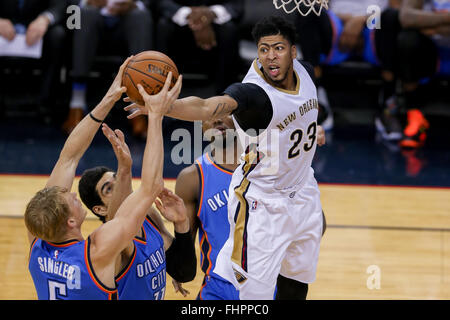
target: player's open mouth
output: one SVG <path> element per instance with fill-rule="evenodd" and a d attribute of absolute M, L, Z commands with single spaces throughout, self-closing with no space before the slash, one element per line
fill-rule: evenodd
<path fill-rule="evenodd" d="M 270 75 L 270 76 L 275 77 L 279 74 L 280 70 L 279 72 L 280 68 L 277 66 L 269 66 L 269 70 L 268 71 Z"/>

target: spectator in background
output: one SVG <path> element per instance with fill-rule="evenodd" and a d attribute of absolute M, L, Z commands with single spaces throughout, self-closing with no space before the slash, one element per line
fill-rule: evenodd
<path fill-rule="evenodd" d="M 383 109 L 387 110 L 394 94 L 395 84 L 394 80 L 395 52 L 396 41 L 400 26 L 398 16 L 398 10 L 401 0 L 363 0 L 359 1 L 349 0 L 329 0 L 329 10 L 322 10 L 321 15 L 317 16 L 313 14 L 303 17 L 299 15 L 298 20 L 299 43 L 305 60 L 313 64 L 318 84 L 318 97 L 320 106 L 319 121 L 325 130 L 333 128 L 333 117 L 326 92 L 320 84 L 323 65 L 336 65 L 355 58 L 362 59 L 374 65 L 382 68 L 382 77 L 384 81 L 381 104 Z M 382 11 L 380 25 L 381 29 L 367 27 L 367 21 L 370 15 L 367 8 L 372 5 L 377 5 Z M 399 126 L 392 135 L 390 131 L 385 137 L 391 139 L 400 139 Z"/>
<path fill-rule="evenodd" d="M 157 29 L 157 48 L 171 57 L 180 69 L 191 61 L 202 61 L 203 66 L 206 57 L 210 62 L 208 70 L 215 76 L 216 89 L 219 94 L 229 85 L 237 80 L 239 65 L 239 53 L 238 49 L 239 37 L 237 23 L 243 14 L 244 6 L 242 0 L 202 0 L 198 1 L 192 0 L 160 0 L 159 5 L 160 18 Z"/>
<path fill-rule="evenodd" d="M 398 36 L 398 47 L 400 59 L 399 64 L 399 76 L 403 84 L 405 103 L 408 109 L 407 116 L 407 124 L 403 131 L 403 138 L 400 143 L 402 147 L 411 148 L 420 147 L 425 142 L 426 134 L 429 124 L 420 110 L 425 103 L 424 88 L 421 84 L 434 75 L 450 76 L 450 0 L 404 0 L 400 13 L 400 22 L 404 29 Z"/>
<path fill-rule="evenodd" d="M 63 125 L 63 129 L 66 133 L 70 133 L 83 117 L 88 110 L 86 95 L 87 89 L 87 77 L 94 63 L 95 58 L 98 53 L 109 55 L 117 54 L 125 56 L 134 55 L 142 51 L 153 49 L 153 20 L 150 12 L 142 1 L 128 0 L 82 0 L 79 4 L 81 8 L 81 29 L 74 30 L 73 41 L 72 75 L 73 81 L 69 114 Z M 137 136 L 145 136 L 146 130 L 146 120 L 140 118 L 137 122 L 134 118 L 131 122 L 133 134 Z"/>
<path fill-rule="evenodd" d="M 49 113 L 54 105 L 55 98 L 52 95 L 55 81 L 61 64 L 61 59 L 65 33 L 64 28 L 59 24 L 65 16 L 65 5 L 64 1 L 58 0 L 2 0 L 0 3 L 0 36 L 10 41 L 14 40 L 18 33 L 25 33 L 26 45 L 31 46 L 43 39 L 42 55 L 40 60 L 43 72 L 43 79 L 41 85 L 40 95 L 38 99 L 38 107 L 41 112 Z"/>

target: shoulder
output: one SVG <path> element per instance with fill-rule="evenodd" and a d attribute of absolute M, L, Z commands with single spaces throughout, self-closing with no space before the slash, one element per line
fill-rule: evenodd
<path fill-rule="evenodd" d="M 175 192 L 178 195 L 185 201 L 192 201 L 198 198 L 198 188 L 200 184 L 200 179 L 198 169 L 198 164 L 194 163 L 180 171 L 176 179 Z"/>
<path fill-rule="evenodd" d="M 234 98 L 236 97 L 234 96 L 252 95 L 256 93 L 265 93 L 264 89 L 256 84 L 247 82 L 245 83 L 236 83 L 232 84 L 225 89 L 224 94 L 226 94 Z"/>
<path fill-rule="evenodd" d="M 235 100 L 236 100 L 238 105 L 236 109 L 231 114 L 236 114 L 241 112 L 245 110 L 256 108 L 263 106 L 267 106 L 271 107 L 271 102 L 269 97 L 265 90 L 260 86 L 256 84 L 252 83 L 236 83 L 229 86 L 223 93 L 230 96 Z"/>
<path fill-rule="evenodd" d="M 178 185 L 178 182 L 186 182 L 186 180 L 190 180 L 193 178 L 198 178 L 198 164 L 196 161 L 195 163 L 181 170 L 177 177 L 176 182 Z"/>

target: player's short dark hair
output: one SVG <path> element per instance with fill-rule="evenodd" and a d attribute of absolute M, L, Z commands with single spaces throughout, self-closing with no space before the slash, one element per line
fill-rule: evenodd
<path fill-rule="evenodd" d="M 78 189 L 82 202 L 103 222 L 105 222 L 105 217 L 97 214 L 93 211 L 93 207 L 97 205 L 104 205 L 96 189 L 96 186 L 98 182 L 106 172 L 113 172 L 110 168 L 103 166 L 98 166 L 84 171 L 80 179 Z"/>
<path fill-rule="evenodd" d="M 258 21 L 254 27 L 252 31 L 252 35 L 256 45 L 262 37 L 274 35 L 281 35 L 291 43 L 291 45 L 296 43 L 296 31 L 295 27 L 291 22 L 287 20 L 282 17 L 272 15 L 274 16 L 265 17 Z"/>

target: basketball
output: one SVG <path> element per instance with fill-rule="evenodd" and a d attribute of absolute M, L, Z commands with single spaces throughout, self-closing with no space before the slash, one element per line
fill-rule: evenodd
<path fill-rule="evenodd" d="M 172 71 L 172 79 L 170 89 L 175 85 L 179 75 L 178 70 L 174 62 L 166 55 L 157 51 L 145 51 L 134 56 L 132 60 L 130 60 L 124 71 L 122 79 L 122 85 L 126 87 L 127 91 L 126 93 L 132 101 L 141 105 L 145 104 L 139 91 L 137 85 L 141 84 L 145 90 L 150 95 L 154 95 L 160 92 L 163 87 L 169 72 Z"/>

